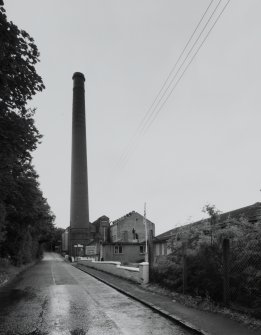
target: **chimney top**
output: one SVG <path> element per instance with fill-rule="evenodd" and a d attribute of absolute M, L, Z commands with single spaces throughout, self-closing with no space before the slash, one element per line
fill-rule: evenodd
<path fill-rule="evenodd" d="M 80 72 L 75 72 L 73 75 L 72 79 L 75 79 L 77 76 L 79 79 L 83 79 L 84 82 L 85 80 L 85 79 L 84 75 Z"/>

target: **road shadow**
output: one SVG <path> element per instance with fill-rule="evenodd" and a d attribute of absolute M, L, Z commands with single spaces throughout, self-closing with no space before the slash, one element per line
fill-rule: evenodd
<path fill-rule="evenodd" d="M 76 328 L 78 329 L 75 329 L 71 331 L 70 332 L 71 335 L 86 335 L 86 332 L 82 329 Z"/>

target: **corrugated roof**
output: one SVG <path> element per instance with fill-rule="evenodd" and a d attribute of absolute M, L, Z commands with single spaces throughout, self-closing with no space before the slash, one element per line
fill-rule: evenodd
<path fill-rule="evenodd" d="M 220 214 L 220 218 L 222 222 L 230 218 L 238 218 L 241 216 L 245 216 L 249 221 L 253 221 L 261 218 L 261 202 L 254 203 L 255 204 L 238 209 L 224 213 Z M 203 219 L 189 224 L 174 228 L 170 230 L 155 237 L 154 239 L 163 241 L 169 239 L 172 235 L 177 233 L 179 231 L 192 226 L 201 225 L 204 221 L 205 223 L 206 219 Z"/>

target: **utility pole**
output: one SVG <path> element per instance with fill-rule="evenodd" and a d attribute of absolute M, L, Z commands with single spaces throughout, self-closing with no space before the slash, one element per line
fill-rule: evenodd
<path fill-rule="evenodd" d="M 148 238 L 147 227 L 146 212 L 146 201 L 144 204 L 144 214 L 143 221 L 145 228 L 145 244 L 146 242 L 145 247 L 145 262 L 148 262 Z"/>

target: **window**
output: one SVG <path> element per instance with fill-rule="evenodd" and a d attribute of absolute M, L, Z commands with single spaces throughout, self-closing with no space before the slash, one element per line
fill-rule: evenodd
<path fill-rule="evenodd" d="M 115 245 L 114 248 L 114 253 L 117 254 L 122 254 L 123 253 L 122 248 L 122 246 L 120 245 Z"/>
<path fill-rule="evenodd" d="M 145 253 L 145 245 L 140 245 L 140 253 L 143 254 Z"/>
<path fill-rule="evenodd" d="M 167 255 L 167 244 L 166 241 L 163 245 L 163 255 Z"/>
<path fill-rule="evenodd" d="M 160 244 L 158 242 L 156 245 L 156 256 L 160 255 L 159 248 Z"/>

